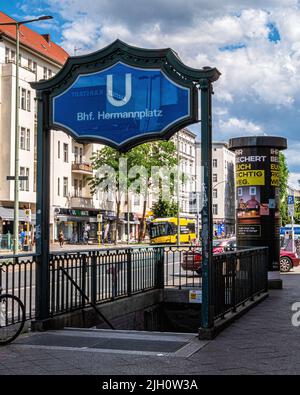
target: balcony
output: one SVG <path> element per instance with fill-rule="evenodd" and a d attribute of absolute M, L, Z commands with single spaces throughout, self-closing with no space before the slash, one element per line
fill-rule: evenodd
<path fill-rule="evenodd" d="M 85 197 L 71 196 L 70 199 L 70 207 L 75 208 L 94 208 L 93 198 L 89 197 Z"/>
<path fill-rule="evenodd" d="M 91 164 L 90 164 L 86 162 L 80 162 L 74 161 L 76 162 L 72 162 L 72 172 L 79 174 L 90 175 L 92 175 L 93 171 Z"/>

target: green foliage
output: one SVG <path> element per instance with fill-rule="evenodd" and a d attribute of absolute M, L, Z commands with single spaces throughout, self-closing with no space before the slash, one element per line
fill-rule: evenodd
<path fill-rule="evenodd" d="M 156 166 L 160 168 L 164 166 L 170 168 L 177 164 L 176 147 L 173 141 L 159 141 L 142 144 L 132 149 L 124 154 L 113 148 L 106 146 L 92 155 L 91 161 L 93 169 L 97 170 L 104 166 L 106 166 L 114 169 L 115 183 L 109 183 L 115 190 L 109 191 L 107 186 L 105 192 L 113 192 L 115 195 L 117 210 L 117 222 L 119 222 L 119 216 L 121 196 L 123 191 L 130 190 L 132 185 L 136 181 L 146 186 L 143 191 L 138 188 L 135 192 L 142 194 L 144 202 L 143 209 L 142 222 L 140 227 L 139 242 L 143 235 L 145 227 L 145 221 L 146 203 L 149 190 L 151 186 L 151 181 L 152 167 Z M 96 175 L 89 180 L 89 184 L 91 189 L 91 193 L 94 194 L 99 186 L 105 181 L 107 183 L 112 175 L 108 171 L 104 171 L 101 175 Z M 127 171 L 136 166 L 142 166 L 146 171 L 142 174 L 135 174 L 130 178 L 126 172 L 119 172 L 119 163 L 120 159 L 127 159 Z"/>
<path fill-rule="evenodd" d="M 294 210 L 295 208 L 294 217 L 294 221 L 296 224 L 300 224 L 300 201 L 295 199 L 295 205 Z"/>
<path fill-rule="evenodd" d="M 152 206 L 152 210 L 154 218 L 168 217 L 172 217 L 177 216 L 178 207 L 177 203 L 173 201 L 169 202 L 162 199 L 163 198 L 158 198 L 160 199 Z"/>
<path fill-rule="evenodd" d="M 128 174 L 119 173 L 119 160 L 122 158 L 127 159 L 127 169 L 129 170 L 134 166 L 142 166 L 146 169 L 147 175 L 146 184 L 150 187 L 151 171 L 152 167 L 156 166 L 160 167 L 164 166 L 171 167 L 177 164 L 176 151 L 175 144 L 171 141 L 160 141 L 156 142 L 142 144 L 132 149 L 124 154 L 113 148 L 105 146 L 104 148 L 94 153 L 91 159 L 94 171 L 98 169 L 102 166 L 108 166 L 114 169 L 116 177 L 116 190 L 119 190 L 121 184 L 125 182 Z M 90 179 L 91 192 L 94 193 L 99 185 L 108 178 L 108 174 L 106 173 L 99 177 L 95 176 Z M 144 175 L 138 175 L 133 178 L 127 180 L 127 187 L 130 187 L 131 183 Z"/>
<path fill-rule="evenodd" d="M 279 186 L 280 194 L 280 213 L 282 226 L 286 226 L 285 225 L 288 221 L 288 217 L 287 196 L 287 187 L 289 171 L 287 166 L 286 161 L 285 155 L 281 152 L 280 151 L 279 158 L 279 176 L 280 182 Z"/>

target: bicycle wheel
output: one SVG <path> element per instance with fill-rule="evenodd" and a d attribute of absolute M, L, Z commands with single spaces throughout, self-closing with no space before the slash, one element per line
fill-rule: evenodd
<path fill-rule="evenodd" d="M 0 346 L 5 345 L 11 342 L 16 339 L 21 332 L 24 326 L 25 322 L 25 308 L 23 304 L 19 298 L 13 295 L 9 294 L 2 294 L 0 297 Z"/>

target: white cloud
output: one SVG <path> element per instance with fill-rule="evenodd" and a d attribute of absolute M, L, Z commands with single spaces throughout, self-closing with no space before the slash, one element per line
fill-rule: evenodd
<path fill-rule="evenodd" d="M 220 119 L 217 128 L 218 132 L 226 136 L 232 137 L 236 137 L 244 135 L 261 135 L 265 134 L 261 126 L 254 123 L 244 119 L 230 118 L 226 121 Z"/>
<path fill-rule="evenodd" d="M 282 134 L 297 141 L 298 127 L 300 120 L 299 107 L 300 103 L 300 11 L 297 0 L 266 0 L 262 3 L 258 0 L 233 0 L 229 1 L 213 0 L 126 0 L 84 0 L 46 0 L 50 7 L 60 14 L 66 22 L 62 26 L 62 44 L 72 55 L 75 46 L 81 49 L 80 53 L 89 52 L 103 48 L 117 38 L 136 46 L 151 48 L 172 47 L 185 63 L 193 67 L 213 66 L 218 68 L 222 74 L 220 78 L 214 85 L 215 94 L 213 99 L 215 116 L 213 129 L 224 138 L 247 134 Z M 289 165 L 295 173 L 300 166 L 295 148 L 287 151 Z M 276 43 L 268 39 L 268 23 L 274 24 L 278 29 L 281 40 Z M 219 49 L 239 44 L 242 47 L 233 51 Z M 39 1 L 33 0 L 32 5 L 38 5 Z"/>
<path fill-rule="evenodd" d="M 288 181 L 288 185 L 296 189 L 299 189 L 299 185 L 300 185 L 298 181 L 300 180 L 300 172 L 296 173 L 297 172 L 291 172 L 289 175 Z"/>

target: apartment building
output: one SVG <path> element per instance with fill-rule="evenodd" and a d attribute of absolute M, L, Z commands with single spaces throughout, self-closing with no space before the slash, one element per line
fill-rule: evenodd
<path fill-rule="evenodd" d="M 93 173 L 90 159 L 93 153 L 104 146 L 97 144 L 80 144 L 62 131 L 55 131 L 51 136 L 51 158 L 50 235 L 51 241 L 56 240 L 60 230 L 64 232 L 65 239 L 75 243 L 81 240 L 84 228 L 89 231 L 90 239 L 97 240 L 98 223 L 96 215 L 101 214 L 101 232 L 107 224 L 112 229 L 116 219 L 115 198 L 112 194 L 104 197 L 100 192 L 92 196 L 90 191 L 89 180 Z M 20 181 L 20 209 L 19 213 L 20 227 L 25 226 L 25 209 L 31 208 L 32 214 L 32 230 L 35 223 L 36 199 L 36 180 L 37 158 L 36 154 L 37 134 L 37 118 L 35 92 L 30 86 L 30 82 L 53 77 L 61 68 L 69 56 L 63 48 L 53 42 L 48 34 L 41 35 L 24 25 L 20 25 L 19 83 L 20 167 L 20 175 L 27 176 L 27 180 Z M 3 236 L 13 233 L 14 181 L 7 180 L 7 176 L 14 176 L 15 122 L 16 54 L 15 26 L 0 26 L 0 204 L 0 223 L 1 247 L 7 248 L 8 239 Z M 196 134 L 185 128 L 174 135 L 173 140 L 179 150 L 180 168 L 185 177 L 185 182 L 180 184 L 180 215 L 186 217 L 196 217 L 190 209 L 190 194 L 197 190 L 196 179 L 200 180 L 200 166 L 199 147 L 197 156 Z M 229 183 L 222 182 L 214 187 L 214 213 L 217 223 L 225 223 L 228 230 L 232 229 L 231 222 L 235 220 L 231 205 L 234 200 L 224 198 L 232 196 L 231 175 L 231 168 L 234 154 L 228 151 L 224 143 L 214 143 L 214 172 L 215 184 L 226 179 Z M 143 200 L 139 195 L 122 196 L 119 230 L 119 240 L 127 240 L 128 233 L 135 239 L 138 233 L 140 220 L 143 212 Z M 149 213 L 156 197 L 150 193 L 147 203 L 147 211 Z M 5 23 L 15 21 L 0 11 L 0 22 Z"/>
<path fill-rule="evenodd" d="M 51 134 L 51 187 L 50 230 L 51 240 L 55 240 L 60 229 L 64 232 L 66 239 L 80 240 L 84 228 L 89 229 L 91 238 L 97 238 L 97 214 L 101 213 L 103 220 L 109 222 L 115 220 L 113 202 L 102 203 L 99 194 L 92 198 L 87 180 L 93 173 L 90 162 L 90 158 L 93 152 L 102 147 L 97 144 L 79 144 L 66 134 L 59 131 Z M 53 77 L 61 68 L 69 56 L 63 49 L 52 41 L 49 35 L 41 35 L 24 25 L 20 25 L 19 87 L 19 95 L 20 175 L 27 176 L 27 180 L 20 181 L 19 210 L 20 227 L 25 225 L 25 209 L 31 208 L 32 214 L 32 228 L 35 223 L 36 199 L 36 171 L 37 117 L 35 95 L 35 91 L 31 89 L 30 82 Z M 15 156 L 15 100 L 16 78 L 16 38 L 15 26 L 0 26 L 0 180 L 0 220 L 1 248 L 7 248 L 8 239 L 4 236 L 13 234 L 14 181 L 8 181 L 6 176 L 14 176 Z M 5 23 L 15 21 L 0 11 L 0 22 Z"/>
<path fill-rule="evenodd" d="M 228 144 L 224 142 L 213 142 L 212 161 L 212 194 L 213 204 L 212 208 L 213 212 L 214 228 L 214 234 L 221 236 L 222 234 L 227 235 L 235 234 L 235 187 L 234 178 L 235 158 L 235 154 L 228 150 Z M 196 166 L 197 176 L 197 191 L 201 191 L 201 143 L 197 142 L 196 145 L 196 162 L 198 165 Z"/>

